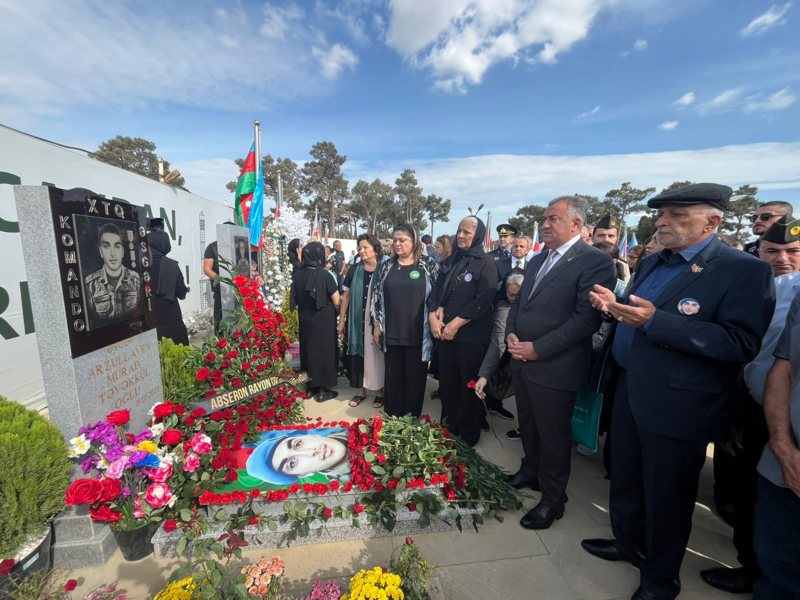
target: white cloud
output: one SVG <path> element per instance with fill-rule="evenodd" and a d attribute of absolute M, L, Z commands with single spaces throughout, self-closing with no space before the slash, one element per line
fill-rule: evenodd
<path fill-rule="evenodd" d="M 285 40 L 286 33 L 290 27 L 290 22 L 299 20 L 303 18 L 305 14 L 302 8 L 295 4 L 291 4 L 284 6 L 276 6 L 266 2 L 263 7 L 264 21 L 259 31 L 262 36 L 269 38 L 280 40 Z"/>
<path fill-rule="evenodd" d="M 604 5 L 603 0 L 486 0 L 450 0 L 445 2 L 424 0 L 391 0 L 389 26 L 386 38 L 387 44 L 405 57 L 412 65 L 430 70 L 438 83 L 434 88 L 463 93 L 468 85 L 479 84 L 488 68 L 502 61 L 523 59 L 536 63 L 554 63 L 558 56 L 586 37 L 598 13 Z"/>
<path fill-rule="evenodd" d="M 598 105 L 591 110 L 580 114 L 577 118 L 580 119 L 587 118 L 585 117 L 593 115 L 597 114 L 600 110 L 602 106 Z"/>
<path fill-rule="evenodd" d="M 318 59 L 320 66 L 320 72 L 327 80 L 335 80 L 343 69 L 348 68 L 353 71 L 358 61 L 358 57 L 348 47 L 338 44 L 334 44 L 330 49 L 326 50 L 313 46 L 312 51 L 313 55 Z"/>
<path fill-rule="evenodd" d="M 330 8 L 320 0 L 317 0 L 315 10 L 318 15 L 325 19 L 338 21 L 342 23 L 351 38 L 356 44 L 363 45 L 369 44 L 370 40 L 366 32 L 366 24 L 358 15 L 360 7 L 351 5 L 352 3 L 345 2 L 335 8 Z"/>
<path fill-rule="evenodd" d="M 186 187 L 193 193 L 202 197 L 222 203 L 227 200 L 229 205 L 233 204 L 234 196 L 224 187 L 229 181 L 237 180 L 240 170 L 232 159 L 216 158 L 174 163 L 170 167 L 179 170 L 186 180 Z"/>
<path fill-rule="evenodd" d="M 675 106 L 688 106 L 694 103 L 695 99 L 695 94 L 692 92 L 688 92 L 681 97 L 672 103 Z"/>
<path fill-rule="evenodd" d="M 745 112 L 755 112 L 781 110 L 785 109 L 792 105 L 797 100 L 787 87 L 771 95 L 763 100 L 752 100 L 744 108 Z"/>
<path fill-rule="evenodd" d="M 705 104 L 706 107 L 714 109 L 724 108 L 730 106 L 735 101 L 736 101 L 743 91 L 742 87 L 728 90 L 721 93 Z"/>
<path fill-rule="evenodd" d="M 750 22 L 746 27 L 741 30 L 741 36 L 744 38 L 760 35 L 764 33 L 773 27 L 778 25 L 782 25 L 786 23 L 784 16 L 793 3 L 789 2 L 782 6 L 772 5 L 768 11 L 762 14 Z"/>
<path fill-rule="evenodd" d="M 642 51 L 648 48 L 648 44 L 647 40 L 643 39 L 638 39 L 634 44 L 633 48 L 637 51 Z"/>
<path fill-rule="evenodd" d="M 630 56 L 630 51 L 626 50 L 622 52 L 621 55 L 623 58 L 628 56 L 629 54 Z"/>
<path fill-rule="evenodd" d="M 664 122 L 659 125 L 658 128 L 662 130 L 669 131 L 673 130 L 678 127 L 679 123 L 678 121 L 667 121 L 669 122 Z"/>
<path fill-rule="evenodd" d="M 320 76 L 310 51 L 312 35 L 308 28 L 298 28 L 279 41 L 280 25 L 272 18 L 267 37 L 258 35 L 261 20 L 238 9 L 221 10 L 191 10 L 176 3 L 166 3 L 157 11 L 142 10 L 136 3 L 110 2 L 100 5 L 93 0 L 73 0 L 69 2 L 30 0 L 23 3 L 0 0 L 0 61 L 0 114 L 12 112 L 15 107 L 25 107 L 28 116 L 62 112 L 72 108 L 132 111 L 158 109 L 170 104 L 229 110 L 250 110 L 272 106 L 280 100 L 323 95 L 331 88 Z M 293 18 L 299 13 L 289 5 L 281 15 Z M 246 40 L 238 49 L 233 42 Z"/>

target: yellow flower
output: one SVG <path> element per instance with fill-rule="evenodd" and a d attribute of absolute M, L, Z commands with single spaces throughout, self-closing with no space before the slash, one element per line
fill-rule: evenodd
<path fill-rule="evenodd" d="M 191 600 L 194 589 L 198 586 L 192 582 L 193 578 L 191 576 L 182 580 L 171 583 L 163 590 L 156 595 L 154 600 Z"/>
<path fill-rule="evenodd" d="M 138 444 L 137 449 L 145 451 L 149 453 L 153 454 L 157 452 L 158 448 L 157 444 L 153 442 L 148 440 L 144 440 Z"/>

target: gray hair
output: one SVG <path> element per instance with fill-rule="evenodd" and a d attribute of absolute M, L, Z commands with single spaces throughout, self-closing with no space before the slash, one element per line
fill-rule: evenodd
<path fill-rule="evenodd" d="M 531 237 L 529 236 L 520 236 L 520 237 L 516 239 L 522 239 L 526 241 L 527 242 L 529 246 L 532 246 L 533 245 L 533 241 Z"/>
<path fill-rule="evenodd" d="M 551 207 L 560 202 L 565 202 L 566 204 L 568 218 L 572 219 L 579 218 L 582 226 L 586 223 L 586 217 L 588 209 L 588 202 L 586 199 L 576 196 L 565 195 L 555 198 L 548 203 L 548 207 Z"/>
<path fill-rule="evenodd" d="M 511 273 L 507 278 L 505 284 L 506 289 L 510 285 L 517 285 L 521 288 L 523 284 L 525 276 L 524 273 Z"/>
<path fill-rule="evenodd" d="M 459 223 L 465 221 L 469 222 L 477 229 L 479 222 L 477 217 L 473 215 L 469 215 L 461 219 Z"/>

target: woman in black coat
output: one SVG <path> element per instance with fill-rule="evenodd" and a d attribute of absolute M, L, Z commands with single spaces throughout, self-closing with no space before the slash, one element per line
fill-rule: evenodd
<path fill-rule="evenodd" d="M 338 344 L 337 337 L 337 314 L 340 302 L 337 284 L 325 269 L 325 249 L 319 242 L 312 242 L 302 249 L 302 268 L 295 273 L 291 287 L 290 300 L 291 310 L 297 308 L 299 320 L 299 338 L 301 370 L 307 372 L 311 379 L 309 383 L 309 393 L 318 403 L 337 397 L 338 393 L 330 389 L 337 385 Z"/>
<path fill-rule="evenodd" d="M 497 270 L 493 259 L 485 253 L 483 247 L 486 231 L 484 223 L 476 217 L 468 216 L 460 222 L 457 235 L 457 247 L 449 258 L 441 263 L 441 270 L 435 290 L 428 302 L 429 318 L 433 334 L 438 340 L 440 394 L 442 405 L 442 420 L 446 419 L 448 428 L 473 447 L 479 441 L 484 412 L 482 402 L 467 385 L 478 373 L 489 346 L 492 329 L 492 304 L 498 281 Z"/>
<path fill-rule="evenodd" d="M 179 266 L 178 262 L 166 256 L 172 250 L 169 236 L 165 231 L 156 230 L 148 233 L 148 243 L 150 247 L 152 259 L 150 272 L 154 301 L 156 317 L 157 334 L 159 339 L 169 338 L 176 344 L 189 345 L 188 333 L 184 323 L 179 301 L 185 299 L 188 289 L 185 284 L 183 275 Z M 151 219 L 151 226 L 158 226 L 156 222 L 162 219 Z"/>
<path fill-rule="evenodd" d="M 302 249 L 302 244 L 297 237 L 289 242 L 287 250 L 289 262 L 292 269 L 292 276 L 302 268 L 302 261 L 301 257 Z"/>

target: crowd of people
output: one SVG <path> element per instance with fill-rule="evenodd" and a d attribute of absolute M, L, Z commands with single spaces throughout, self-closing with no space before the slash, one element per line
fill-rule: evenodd
<path fill-rule="evenodd" d="M 348 403 L 355 408 L 373 394 L 372 405 L 391 415 L 421 415 L 429 372 L 438 378 L 442 421 L 468 444 L 476 445 L 487 426 L 486 412 L 511 420 L 515 417 L 502 403 L 513 396 L 519 428 L 505 435 L 522 443 L 523 459 L 508 484 L 541 492 L 541 501 L 520 520 L 523 528 L 546 529 L 565 514 L 573 448 L 572 419 L 577 396 L 587 391 L 603 395 L 599 432 L 603 439 L 603 457 L 610 481 L 610 514 L 614 539 L 584 539 L 582 548 L 599 559 L 634 563 L 642 575 L 634 600 L 675 599 L 681 590 L 679 572 L 691 530 L 693 512 L 708 445 L 714 443 L 715 501 L 719 515 L 732 524 L 741 567 L 711 569 L 700 574 L 709 585 L 735 594 L 755 590 L 757 599 L 800 598 L 800 570 L 796 566 L 800 528 L 800 395 L 794 376 L 800 365 L 800 334 L 795 326 L 800 309 L 800 223 L 788 202 L 763 203 L 752 217 L 755 242 L 747 244 L 718 232 L 732 189 L 717 184 L 697 184 L 657 195 L 647 203 L 660 214 L 652 238 L 620 255 L 618 224 L 610 214 L 592 226 L 586 223 L 587 202 L 576 196 L 557 197 L 545 209 L 541 251 L 509 224 L 498 226 L 499 248 L 485 252 L 486 225 L 471 213 L 460 221 L 455 236 L 424 237 L 410 224 L 397 224 L 388 249 L 372 234 L 359 235 L 357 253 L 346 263 L 338 241 L 330 249 L 317 242 L 288 244 L 292 269 L 291 301 L 299 314 L 301 368 L 310 375 L 310 397 L 319 403 L 334 399 L 340 358 L 356 394 Z"/>

